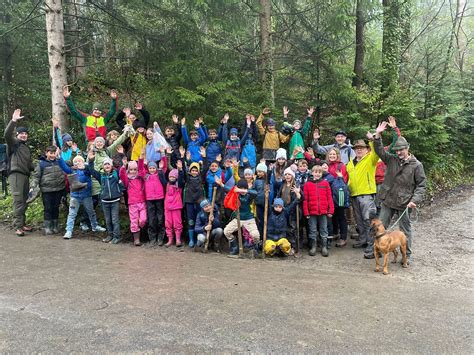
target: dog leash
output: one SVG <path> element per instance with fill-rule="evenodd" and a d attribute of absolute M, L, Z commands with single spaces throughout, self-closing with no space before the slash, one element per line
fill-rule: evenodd
<path fill-rule="evenodd" d="M 408 218 L 410 222 L 412 222 L 416 223 L 418 220 L 418 208 L 414 208 L 412 213 L 412 217 L 410 218 L 409 208 L 407 206 L 406 208 L 396 221 L 390 227 L 385 230 L 389 231 L 392 230 L 398 223 L 400 221 L 404 214 L 408 212 Z"/>

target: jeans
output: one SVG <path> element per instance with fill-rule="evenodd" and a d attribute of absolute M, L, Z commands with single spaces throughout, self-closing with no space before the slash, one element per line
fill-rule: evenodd
<path fill-rule="evenodd" d="M 80 217 L 80 223 L 83 224 L 89 225 L 89 220 L 83 210 L 81 210 Z M 99 204 L 100 200 L 100 195 L 94 195 L 90 198 L 92 198 L 93 206 L 94 212 L 95 210 Z"/>
<path fill-rule="evenodd" d="M 66 231 L 72 233 L 74 227 L 74 223 L 79 210 L 79 206 L 83 205 L 91 223 L 92 229 L 96 228 L 98 224 L 97 223 L 96 215 L 94 210 L 93 205 L 92 197 L 80 198 L 76 198 L 71 196 L 70 200 L 69 211 L 66 224 Z"/>
<path fill-rule="evenodd" d="M 312 216 L 308 219 L 309 231 L 309 239 L 315 241 L 316 241 L 318 232 L 318 225 L 319 227 L 319 231 L 322 239 L 326 238 L 328 237 L 327 220 L 327 216 L 325 215 Z"/>
<path fill-rule="evenodd" d="M 57 220 L 59 217 L 59 209 L 64 190 L 49 192 L 42 192 L 42 199 L 44 210 L 44 220 L 46 221 Z"/>
<path fill-rule="evenodd" d="M 409 209 L 401 218 L 399 222 L 399 229 L 406 235 L 407 239 L 407 256 L 409 257 L 412 253 L 411 247 L 412 239 L 411 223 L 409 217 Z M 392 217 L 396 214 L 398 219 L 403 212 L 399 210 L 393 209 L 386 206 L 382 203 L 379 218 L 384 225 L 385 228 L 389 228 Z"/>
<path fill-rule="evenodd" d="M 109 203 L 102 201 L 102 207 L 106 223 L 107 232 L 109 236 L 111 236 L 115 239 L 120 239 L 120 222 L 119 217 L 120 201 L 113 202 Z"/>
<path fill-rule="evenodd" d="M 221 228 L 216 228 L 212 230 L 209 237 L 209 242 L 219 243 L 220 240 L 224 234 L 223 229 Z M 206 238 L 207 234 L 207 231 L 204 231 L 204 234 L 198 234 L 197 239 L 198 240 L 197 245 L 199 246 L 203 245 L 199 242 L 200 238 L 201 240 Z"/>

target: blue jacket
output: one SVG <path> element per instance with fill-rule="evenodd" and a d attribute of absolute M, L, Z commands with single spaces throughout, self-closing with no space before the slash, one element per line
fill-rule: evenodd
<path fill-rule="evenodd" d="M 93 161 L 89 161 L 90 170 L 93 177 L 97 179 L 101 185 L 101 200 L 106 202 L 111 201 L 119 200 L 122 195 L 122 191 L 125 189 L 122 183 L 116 170 L 114 170 L 109 174 L 102 174 L 95 170 L 94 167 Z"/>
<path fill-rule="evenodd" d="M 245 157 L 248 161 L 249 166 L 253 169 L 255 169 L 257 164 L 257 161 L 256 148 L 252 139 L 247 139 L 247 141 L 242 141 L 244 142 L 242 148 L 241 146 L 242 151 L 241 156 L 241 165 L 243 165 L 243 161 Z"/>
<path fill-rule="evenodd" d="M 227 129 L 227 125 L 221 124 L 219 128 L 218 133 L 217 139 L 213 140 L 208 140 L 206 143 L 206 156 L 209 162 L 212 162 L 216 160 L 216 157 L 220 154 L 222 157 L 222 141 L 223 131 Z"/>
<path fill-rule="evenodd" d="M 333 175 L 328 172 L 323 172 L 323 174 L 322 178 L 327 181 L 330 185 L 331 187 L 335 179 Z"/>
<path fill-rule="evenodd" d="M 208 225 L 209 221 L 209 214 L 205 212 L 201 209 L 196 218 L 194 230 L 196 234 L 206 234 L 206 231 L 203 229 Z M 220 217 L 218 207 L 216 204 L 214 207 L 214 219 L 212 225 L 212 230 L 216 229 L 221 227 L 220 221 Z"/>
<path fill-rule="evenodd" d="M 204 130 L 201 126 L 197 131 L 199 136 L 197 140 L 193 141 L 190 139 L 187 130 L 186 126 L 181 126 L 182 134 L 185 145 L 187 145 L 187 149 L 191 154 L 191 161 L 194 162 L 198 162 L 202 160 L 202 158 L 200 154 L 200 148 L 204 143 L 206 139 L 206 135 Z"/>
<path fill-rule="evenodd" d="M 281 213 L 276 213 L 273 208 L 269 211 L 267 227 L 267 238 L 271 240 L 276 241 L 282 238 L 286 238 L 287 230 L 289 223 L 289 218 L 293 210 L 299 201 L 296 199 L 291 202 L 289 206 L 283 209 Z"/>
<path fill-rule="evenodd" d="M 254 183 L 254 187 L 253 188 L 257 191 L 257 195 L 255 200 L 255 204 L 259 206 L 264 206 L 265 204 L 265 181 L 266 180 L 257 178 Z M 271 205 L 273 201 L 274 193 L 273 185 L 272 181 L 271 176 L 268 176 L 268 181 L 270 189 L 269 194 L 269 205 Z"/>
<path fill-rule="evenodd" d="M 87 198 L 92 196 L 92 182 L 90 168 L 88 165 L 85 165 L 85 169 L 74 169 L 68 166 L 61 157 L 58 162 L 62 170 L 67 174 L 76 174 L 79 182 L 83 183 L 87 183 L 87 187 L 84 188 L 78 191 L 71 191 L 70 196 L 79 199 Z"/>

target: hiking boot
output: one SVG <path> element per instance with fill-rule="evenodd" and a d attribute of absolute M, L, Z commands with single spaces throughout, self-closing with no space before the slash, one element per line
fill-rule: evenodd
<path fill-rule="evenodd" d="M 310 245 L 309 255 L 311 256 L 315 256 L 316 254 L 316 245 L 317 245 L 315 240 L 311 240 L 309 241 Z"/>
<path fill-rule="evenodd" d="M 134 232 L 133 235 L 133 241 L 135 246 L 140 246 L 142 245 L 140 241 L 140 232 Z"/>
<path fill-rule="evenodd" d="M 58 234 L 59 232 L 59 226 L 58 222 L 60 221 L 57 220 L 53 220 L 52 223 L 51 227 L 52 229 L 53 234 Z"/>
<path fill-rule="evenodd" d="M 374 259 L 375 257 L 374 253 L 366 253 L 368 254 L 364 254 L 364 259 Z"/>
<path fill-rule="evenodd" d="M 70 174 L 69 176 L 68 174 L 68 179 L 70 190 L 73 192 L 75 192 L 85 188 L 88 186 L 88 183 L 85 183 L 79 182 L 77 174 Z"/>
<path fill-rule="evenodd" d="M 363 248 L 367 247 L 368 243 L 367 245 L 367 242 L 363 241 L 359 241 L 352 245 L 353 248 Z"/>
<path fill-rule="evenodd" d="M 340 239 L 336 244 L 336 247 L 343 247 L 347 245 L 347 241 L 345 240 Z"/>
<path fill-rule="evenodd" d="M 92 229 L 92 232 L 106 232 L 106 228 L 102 227 L 99 225 L 96 226 L 96 227 Z"/>
<path fill-rule="evenodd" d="M 329 255 L 328 250 L 328 238 L 322 238 L 322 247 L 321 254 L 323 257 L 327 257 Z"/>
<path fill-rule="evenodd" d="M 113 239 L 113 237 L 111 236 L 107 236 L 106 238 L 102 239 L 102 242 L 106 243 L 110 243 Z"/>
<path fill-rule="evenodd" d="M 113 238 L 111 242 L 111 244 L 116 244 L 120 243 L 122 239 L 120 238 Z"/>
<path fill-rule="evenodd" d="M 63 239 L 71 239 L 72 237 L 72 232 L 68 231 L 67 230 L 63 237 Z"/>
<path fill-rule="evenodd" d="M 51 235 L 53 234 L 52 225 L 52 221 L 49 220 L 45 220 L 44 223 L 44 229 L 45 235 Z"/>

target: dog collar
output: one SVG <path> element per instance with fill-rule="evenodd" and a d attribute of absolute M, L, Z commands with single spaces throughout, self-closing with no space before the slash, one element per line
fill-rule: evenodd
<path fill-rule="evenodd" d="M 385 234 L 386 236 L 386 232 L 383 232 L 383 233 L 379 235 L 375 235 L 375 239 L 378 239 L 384 236 Z"/>

